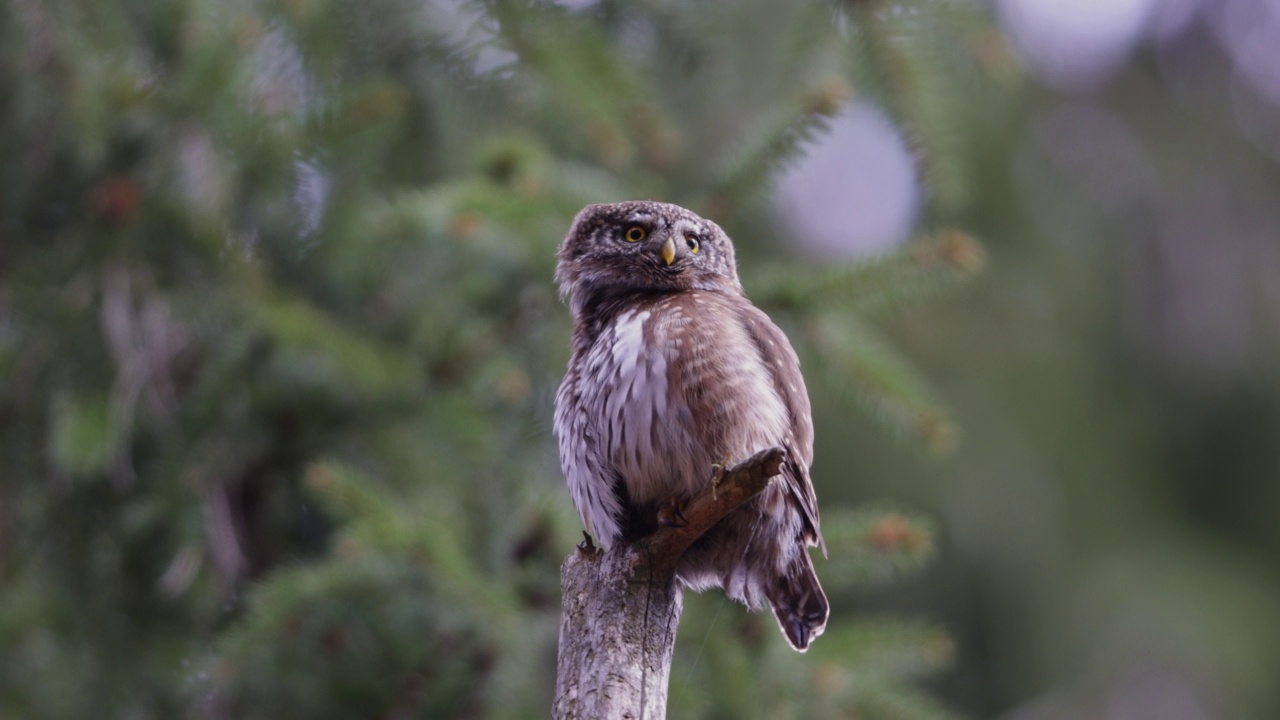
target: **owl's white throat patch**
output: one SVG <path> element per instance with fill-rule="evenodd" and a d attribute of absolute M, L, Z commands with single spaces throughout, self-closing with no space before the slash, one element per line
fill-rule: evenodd
<path fill-rule="evenodd" d="M 612 348 L 615 364 L 618 369 L 619 379 L 625 381 L 635 376 L 636 365 L 645 349 L 644 334 L 644 325 L 651 315 L 649 310 L 639 312 L 628 311 L 620 315 L 614 326 L 616 340 Z"/>

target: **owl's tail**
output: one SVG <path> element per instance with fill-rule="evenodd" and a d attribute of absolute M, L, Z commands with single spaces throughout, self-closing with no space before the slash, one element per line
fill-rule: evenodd
<path fill-rule="evenodd" d="M 782 631 L 792 648 L 800 652 L 806 651 L 811 641 L 824 631 L 829 612 L 828 601 L 818 579 L 811 559 L 807 550 L 803 546 L 782 574 L 767 587 L 765 592 Z"/>

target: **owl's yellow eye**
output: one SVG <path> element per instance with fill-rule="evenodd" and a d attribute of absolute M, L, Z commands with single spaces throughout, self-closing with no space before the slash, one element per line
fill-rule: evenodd
<path fill-rule="evenodd" d="M 700 249 L 700 243 L 697 236 L 691 233 L 685 236 L 686 241 L 690 250 L 693 254 L 697 254 Z"/>
<path fill-rule="evenodd" d="M 643 240 L 647 234 L 646 230 L 639 225 L 628 228 L 624 236 L 627 241 L 633 243 Z"/>

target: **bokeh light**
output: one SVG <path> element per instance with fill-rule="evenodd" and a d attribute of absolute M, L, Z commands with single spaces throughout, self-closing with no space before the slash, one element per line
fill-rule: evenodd
<path fill-rule="evenodd" d="M 830 131 L 811 146 L 802 158 L 780 178 L 775 203 L 789 226 L 796 229 L 793 239 L 816 255 L 831 258 L 848 258 L 884 251 L 904 241 L 913 228 L 920 198 L 914 161 L 898 129 L 875 106 L 855 101 L 833 120 Z"/>

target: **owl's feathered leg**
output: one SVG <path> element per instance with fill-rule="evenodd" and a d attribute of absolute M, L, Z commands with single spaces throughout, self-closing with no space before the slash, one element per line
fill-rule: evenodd
<path fill-rule="evenodd" d="M 829 604 L 817 577 L 812 561 L 807 551 L 802 548 L 788 565 L 783 574 L 777 577 L 764 591 L 784 635 L 794 650 L 804 652 L 812 640 L 824 632 L 829 612 Z"/>

